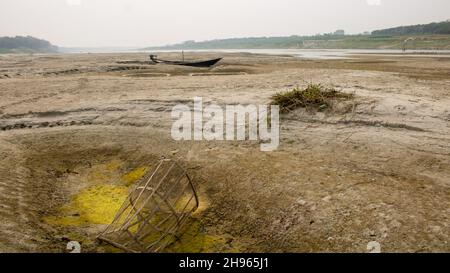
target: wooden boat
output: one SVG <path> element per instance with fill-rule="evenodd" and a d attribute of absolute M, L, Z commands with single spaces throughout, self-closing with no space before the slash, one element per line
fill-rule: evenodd
<path fill-rule="evenodd" d="M 176 61 L 172 61 L 162 60 L 158 59 L 156 55 L 150 55 L 150 59 L 155 63 L 161 63 L 165 64 L 178 65 L 196 67 L 209 67 L 213 66 L 223 59 L 221 58 L 219 58 L 210 60 L 195 62 Z"/>

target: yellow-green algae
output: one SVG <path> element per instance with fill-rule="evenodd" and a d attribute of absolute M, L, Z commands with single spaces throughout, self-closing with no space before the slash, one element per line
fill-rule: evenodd
<path fill-rule="evenodd" d="M 72 198 L 72 200 L 67 204 L 62 206 L 59 211 L 59 215 L 46 217 L 43 219 L 49 224 L 61 226 L 77 226 L 93 224 L 107 224 L 111 223 L 115 215 L 125 201 L 128 194 L 128 189 L 126 186 L 106 185 L 96 185 L 83 190 Z"/>
<path fill-rule="evenodd" d="M 122 181 L 126 184 L 124 185 L 130 186 L 137 182 L 138 181 L 147 173 L 148 169 L 147 167 L 139 167 L 128 173 L 122 176 Z"/>
<path fill-rule="evenodd" d="M 91 183 L 109 183 L 112 181 L 117 181 L 120 176 L 119 175 L 120 168 L 123 167 L 124 163 L 122 161 L 118 160 L 113 160 L 111 161 L 106 163 L 93 165 L 90 169 L 88 174 L 87 177 L 87 181 Z"/>
<path fill-rule="evenodd" d="M 117 173 L 124 163 L 115 160 L 110 162 L 93 166 L 88 174 L 88 179 L 90 183 L 99 184 L 90 187 L 81 191 L 73 197 L 69 203 L 62 206 L 59 210 L 59 215 L 46 217 L 43 220 L 50 224 L 60 226 L 77 226 L 93 224 L 110 224 L 123 203 L 126 199 L 128 192 L 130 186 L 144 176 L 147 171 L 147 167 L 139 167 L 122 176 L 122 184 L 118 185 L 110 185 L 104 183 L 111 181 L 112 177 L 117 176 Z"/>
<path fill-rule="evenodd" d="M 80 228 L 92 225 L 106 224 L 110 224 L 113 220 L 116 214 L 128 196 L 129 188 L 147 173 L 149 167 L 139 167 L 122 176 L 120 175 L 120 171 L 124 164 L 118 160 L 114 160 L 107 163 L 95 165 L 91 168 L 87 174 L 87 180 L 91 186 L 82 190 L 71 198 L 70 202 L 62 206 L 58 211 L 57 215 L 53 216 L 44 217 L 44 221 L 54 226 Z M 226 235 L 215 235 L 207 234 L 203 229 L 199 220 L 194 218 L 189 221 L 179 239 L 172 243 L 166 248 L 166 252 L 186 252 L 190 253 L 223 251 L 228 252 L 239 252 L 238 247 L 229 245 Z M 194 216 L 197 216 L 207 208 L 209 202 L 202 197 L 202 201 Z M 75 238 L 81 242 L 83 241 L 90 242 L 90 239 L 79 234 L 71 233 L 71 237 Z M 108 252 L 115 252 L 117 249 L 106 248 Z M 119 180 L 119 185 L 107 184 Z"/>
<path fill-rule="evenodd" d="M 175 253 L 206 253 L 223 252 L 234 253 L 240 252 L 240 249 L 236 246 L 229 243 L 230 236 L 220 234 L 216 235 L 210 234 L 205 231 L 199 219 L 191 218 L 186 224 L 182 231 L 179 234 L 179 238 L 173 241 L 171 236 L 166 237 L 159 243 L 170 243 L 165 249 L 164 252 Z M 150 244 L 159 239 L 162 233 L 156 232 L 146 237 L 144 241 Z"/>
<path fill-rule="evenodd" d="M 186 227 L 179 240 L 176 241 L 166 248 L 164 252 L 187 253 L 208 253 L 225 251 L 226 252 L 239 252 L 238 248 L 227 245 L 227 240 L 226 236 L 222 235 L 213 235 L 205 233 L 199 220 L 195 219 L 187 223 Z"/>

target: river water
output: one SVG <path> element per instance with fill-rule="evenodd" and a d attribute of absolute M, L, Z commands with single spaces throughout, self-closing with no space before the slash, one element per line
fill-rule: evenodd
<path fill-rule="evenodd" d="M 246 53 L 260 54 L 281 55 L 288 55 L 306 59 L 343 59 L 352 58 L 352 55 L 373 55 L 396 56 L 421 57 L 446 57 L 450 58 L 450 50 L 408 50 L 405 54 L 400 50 L 377 50 L 343 49 L 212 49 L 208 50 L 186 50 L 185 53 L 194 52 L 203 52 Z M 176 51 L 170 50 L 158 50 L 151 53 L 166 52 L 181 52 L 180 50 Z"/>

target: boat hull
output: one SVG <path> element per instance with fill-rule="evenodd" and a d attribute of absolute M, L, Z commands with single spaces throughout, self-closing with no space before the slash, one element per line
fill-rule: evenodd
<path fill-rule="evenodd" d="M 209 67 L 213 66 L 223 59 L 221 58 L 197 62 L 191 62 L 173 61 L 169 61 L 156 59 L 156 57 L 155 56 L 151 56 L 152 61 L 156 63 L 161 63 L 166 64 L 177 65 L 195 67 Z"/>

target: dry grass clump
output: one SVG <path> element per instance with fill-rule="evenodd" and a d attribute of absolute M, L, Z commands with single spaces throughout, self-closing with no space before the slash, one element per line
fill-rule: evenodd
<path fill-rule="evenodd" d="M 320 111 L 331 108 L 334 102 L 338 100 L 347 100 L 353 98 L 355 95 L 344 93 L 333 88 L 327 88 L 319 84 L 309 84 L 305 89 L 301 89 L 297 87 L 290 91 L 275 94 L 271 99 L 271 105 L 279 105 L 281 113 L 287 113 L 298 108 L 302 108 L 313 109 Z"/>

